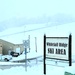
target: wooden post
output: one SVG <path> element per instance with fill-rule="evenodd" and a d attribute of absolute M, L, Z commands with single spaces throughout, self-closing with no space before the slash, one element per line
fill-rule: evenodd
<path fill-rule="evenodd" d="M 72 54 L 71 56 L 72 52 L 72 35 L 70 33 L 69 38 L 69 66 L 72 66 Z"/>
<path fill-rule="evenodd" d="M 43 55 L 44 59 L 44 64 L 43 62 L 44 70 L 44 74 L 46 74 L 46 61 L 45 63 L 46 57 L 46 35 L 44 35 L 44 57 Z"/>

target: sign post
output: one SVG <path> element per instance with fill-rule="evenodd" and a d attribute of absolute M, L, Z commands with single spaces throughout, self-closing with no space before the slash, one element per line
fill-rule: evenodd
<path fill-rule="evenodd" d="M 27 72 L 27 48 L 25 48 L 25 69 Z"/>
<path fill-rule="evenodd" d="M 27 40 L 23 40 L 23 43 L 25 51 L 25 69 L 27 72 L 27 52 L 28 54 L 27 48 L 29 48 L 29 53 L 30 51 L 30 36 L 29 34 L 29 39 Z"/>
<path fill-rule="evenodd" d="M 44 68 L 44 74 L 46 74 L 46 35 L 44 35 L 44 64 L 43 62 Z"/>
<path fill-rule="evenodd" d="M 44 74 L 46 74 L 46 59 L 53 59 L 58 60 L 69 61 L 69 66 L 73 65 L 72 64 L 72 59 L 71 52 L 72 54 L 71 49 L 72 40 L 72 36 L 70 33 L 69 37 L 46 37 L 46 35 L 44 35 L 44 65 L 43 63 L 44 67 Z"/>
<path fill-rule="evenodd" d="M 72 49 L 71 51 L 72 47 L 71 49 L 72 45 L 71 47 L 72 43 L 72 35 L 70 33 L 69 38 L 69 66 L 73 65 L 72 64 L 72 58 L 71 53 L 72 55 Z"/>

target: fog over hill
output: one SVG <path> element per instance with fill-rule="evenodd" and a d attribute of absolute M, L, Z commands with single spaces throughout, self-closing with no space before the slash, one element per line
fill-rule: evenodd
<path fill-rule="evenodd" d="M 21 26 L 25 25 L 36 24 L 42 24 L 55 25 L 65 24 L 68 23 L 75 22 L 75 17 L 73 17 L 73 16 L 61 13 L 57 14 L 56 14 L 52 16 L 48 16 L 44 15 L 40 17 L 35 18 L 31 18 L 27 19 L 26 17 L 18 18 L 15 17 L 4 21 L 0 22 L 0 32 L 9 28 Z"/>

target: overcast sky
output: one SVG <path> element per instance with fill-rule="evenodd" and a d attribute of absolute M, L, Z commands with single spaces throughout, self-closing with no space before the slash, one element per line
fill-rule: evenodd
<path fill-rule="evenodd" d="M 57 13 L 62 13 L 69 14 L 75 16 L 75 0 L 0 0 L 0 21 L 8 19 L 14 17 L 18 17 L 16 18 L 21 17 L 25 17 L 30 18 L 35 17 L 39 17 L 43 15 L 46 16 L 44 15 L 48 16 L 53 15 Z"/>
<path fill-rule="evenodd" d="M 44 17 L 42 18 L 41 19 L 51 16 L 51 17 L 57 14 L 59 15 L 60 13 L 65 14 L 70 16 L 75 17 L 75 0 L 0 0 L 0 22 L 4 22 L 0 24 L 1 25 L 5 25 L 6 24 L 5 20 L 6 21 L 12 19 L 16 19 L 14 18 L 18 19 L 23 18 L 27 19 L 31 19 L 35 18 L 40 19 L 40 17 Z M 4 23 L 5 21 L 5 24 Z"/>

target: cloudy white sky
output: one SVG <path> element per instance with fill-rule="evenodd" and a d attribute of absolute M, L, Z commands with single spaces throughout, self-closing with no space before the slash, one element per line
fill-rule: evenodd
<path fill-rule="evenodd" d="M 75 1 L 75 0 L 1 0 L 0 3 L 0 10 L 1 8 L 0 17 L 1 15 L 0 19 L 3 20 L 4 20 L 14 17 L 25 17 L 29 18 L 42 16 L 43 15 L 47 15 L 48 16 L 53 15 L 57 13 L 63 13 L 70 14 L 74 16 L 75 16 L 75 9 L 74 11 L 75 3 L 74 5 Z"/>
<path fill-rule="evenodd" d="M 22 23 L 25 21 L 28 22 L 25 24 L 29 23 L 34 22 L 38 20 L 42 22 L 43 20 L 43 22 L 45 21 L 47 22 L 51 20 L 49 19 L 53 17 L 54 18 L 59 19 L 61 18 L 57 18 L 58 16 L 62 18 L 63 16 L 63 15 L 66 16 L 66 14 L 68 18 L 74 19 L 75 15 L 75 0 L 0 0 L 0 27 L 6 26 L 4 27 L 10 27 L 16 25 L 21 25 L 26 23 Z M 58 20 L 52 19 L 51 19 L 52 21 L 56 21 Z M 62 15 L 62 17 L 60 16 Z"/>

